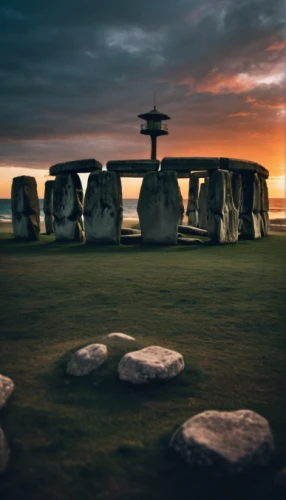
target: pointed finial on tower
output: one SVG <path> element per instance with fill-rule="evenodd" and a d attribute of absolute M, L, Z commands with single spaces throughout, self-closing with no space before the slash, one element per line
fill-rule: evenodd
<path fill-rule="evenodd" d="M 156 91 L 154 91 L 154 109 L 156 109 Z"/>

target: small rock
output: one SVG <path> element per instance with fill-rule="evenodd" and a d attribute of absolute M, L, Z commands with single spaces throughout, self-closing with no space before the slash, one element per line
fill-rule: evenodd
<path fill-rule="evenodd" d="M 107 338 L 114 339 L 119 339 L 135 341 L 136 339 L 133 337 L 123 333 L 115 332 L 116 333 L 111 333 L 107 335 Z"/>
<path fill-rule="evenodd" d="M 68 364 L 67 369 L 67 373 L 71 375 L 79 376 L 86 375 L 93 371 L 102 365 L 106 360 L 108 355 L 107 346 L 100 344 L 91 344 L 81 349 L 74 353 L 71 359 Z"/>
<path fill-rule="evenodd" d="M 140 244 L 142 240 L 141 235 L 141 233 L 137 234 L 133 234 L 125 235 L 121 235 L 120 243 L 123 244 L 127 245 L 130 244 Z"/>
<path fill-rule="evenodd" d="M 11 379 L 0 374 L 0 409 L 3 407 L 13 391 L 15 386 L 12 380 Z"/>
<path fill-rule="evenodd" d="M 3 431 L 0 426 L 0 472 L 4 472 L 8 463 L 9 456 L 10 454 L 10 450 Z"/>
<path fill-rule="evenodd" d="M 131 228 L 127 228 L 123 227 L 125 228 L 121 228 L 121 235 L 130 235 L 137 234 L 141 235 L 141 231 L 138 229 Z"/>
<path fill-rule="evenodd" d="M 179 236 L 177 241 L 178 243 L 178 245 L 199 245 L 203 244 L 203 241 L 197 238 L 189 238 L 181 237 Z"/>
<path fill-rule="evenodd" d="M 225 472 L 238 473 L 245 472 L 254 467 L 266 465 L 269 461 L 274 448 L 272 434 L 268 422 L 258 414 L 249 410 L 241 410 L 232 412 L 206 411 L 195 416 L 186 421 L 173 435 L 169 445 L 178 452 L 187 463 L 206 466 L 215 468 L 219 472 Z"/>
<path fill-rule="evenodd" d="M 128 353 L 122 358 L 118 366 L 119 379 L 136 384 L 140 384 L 147 383 L 153 380 L 167 380 L 172 378 L 179 374 L 184 368 L 184 360 L 181 354 L 175 351 L 156 346 L 151 346 L 140 350 Z"/>

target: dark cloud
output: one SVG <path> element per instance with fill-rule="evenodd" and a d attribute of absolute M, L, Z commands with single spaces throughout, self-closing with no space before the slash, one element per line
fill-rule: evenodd
<path fill-rule="evenodd" d="M 221 131 L 231 119 L 234 131 L 239 129 L 241 120 L 248 120 L 249 127 L 259 126 L 263 130 L 280 120 L 277 110 L 282 102 L 282 87 L 278 80 L 283 62 L 283 51 L 281 47 L 284 14 L 282 0 L 209 0 L 138 0 L 70 1 L 11 0 L 0 2 L 0 45 L 3 50 L 0 66 L 1 119 L 0 128 L 1 163 L 28 164 L 36 168 L 65 159 L 92 155 L 103 161 L 117 157 L 143 156 L 146 146 L 138 132 L 139 121 L 136 115 L 151 108 L 153 89 L 157 90 L 158 106 L 171 115 L 173 131 L 168 140 L 169 148 L 181 137 L 186 125 L 196 137 L 202 128 Z"/>

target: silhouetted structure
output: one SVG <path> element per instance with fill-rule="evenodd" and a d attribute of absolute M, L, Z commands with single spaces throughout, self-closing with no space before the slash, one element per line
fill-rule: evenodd
<path fill-rule="evenodd" d="M 145 135 L 149 135 L 151 139 L 151 159 L 156 161 L 156 145 L 157 137 L 163 135 L 168 135 L 168 127 L 166 124 L 162 124 L 162 121 L 170 119 L 171 118 L 167 115 L 158 111 L 154 104 L 154 108 L 149 112 L 142 114 L 138 115 L 139 118 L 141 118 L 147 122 L 146 124 L 142 124 L 141 127 L 140 133 Z"/>

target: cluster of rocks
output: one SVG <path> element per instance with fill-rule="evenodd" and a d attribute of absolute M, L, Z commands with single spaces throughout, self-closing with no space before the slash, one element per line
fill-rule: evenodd
<path fill-rule="evenodd" d="M 118 373 L 120 380 L 136 384 L 145 384 L 157 380 L 168 380 L 178 375 L 184 368 L 184 360 L 181 354 L 175 351 L 157 346 L 149 346 L 149 347 L 125 354 L 118 364 Z M 67 373 L 70 375 L 80 376 L 87 375 L 101 366 L 108 358 L 108 350 L 106 345 L 102 344 L 90 344 L 74 353 L 67 365 Z M 117 332 L 108 335 L 107 338 L 114 340 L 122 340 L 135 341 L 135 338 L 122 333 Z"/>
<path fill-rule="evenodd" d="M 200 240 L 189 241 L 179 235 L 184 213 L 183 201 L 177 178 L 190 178 L 187 212 L 190 227 L 204 230 L 213 243 L 221 244 L 238 242 L 238 237 L 249 239 L 257 239 L 268 234 L 269 228 L 268 212 L 269 208 L 267 183 L 268 171 L 254 162 L 224 158 L 185 158 L 163 158 L 161 168 L 158 160 L 124 160 L 107 162 L 106 170 L 102 170 L 101 163 L 93 159 L 80 160 L 57 164 L 50 168 L 50 175 L 55 175 L 55 181 L 46 181 L 44 206 L 46 233 L 50 234 L 54 231 L 57 240 L 82 241 L 84 230 L 87 243 L 102 244 L 136 243 L 173 245 L 178 244 L 198 244 Z M 14 179 L 12 189 L 12 206 L 14 233 L 16 237 L 28 239 L 38 238 L 40 230 L 39 217 L 39 203 L 35 178 L 23 176 Z M 121 177 L 143 177 L 137 209 L 142 234 L 122 234 L 122 225 L 123 211 Z M 78 173 L 90 172 L 85 198 Z M 205 180 L 200 185 L 200 178 Z"/>
<path fill-rule="evenodd" d="M 0 410 L 2 409 L 11 395 L 15 387 L 13 382 L 10 378 L 0 374 Z M 1 427 L 0 428 L 0 473 L 6 469 L 9 459 L 10 451 L 5 435 Z"/>

